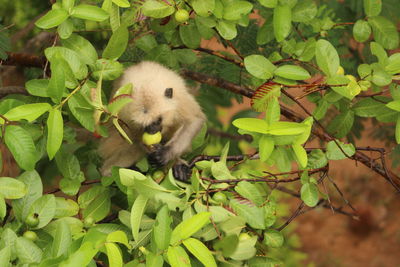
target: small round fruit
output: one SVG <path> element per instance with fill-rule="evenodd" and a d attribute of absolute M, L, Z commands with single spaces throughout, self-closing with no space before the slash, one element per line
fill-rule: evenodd
<path fill-rule="evenodd" d="M 24 237 L 34 242 L 35 241 L 39 238 L 38 237 L 36 233 L 32 231 L 26 231 L 25 233 L 24 231 L 23 237 Z"/>
<path fill-rule="evenodd" d="M 222 204 L 226 202 L 227 200 L 227 198 L 225 194 L 221 192 L 216 192 L 213 196 L 212 198 L 214 198 L 212 199 L 218 203 L 221 203 Z"/>
<path fill-rule="evenodd" d="M 241 233 L 239 236 L 239 241 L 243 241 L 246 240 L 251 239 L 251 236 L 249 234 L 245 233 Z"/>
<path fill-rule="evenodd" d="M 29 214 L 25 221 L 25 224 L 30 227 L 36 227 L 39 223 L 39 217 L 38 219 L 37 214 L 31 214 L 30 216 Z"/>
<path fill-rule="evenodd" d="M 164 172 L 160 170 L 158 170 L 153 173 L 152 178 L 157 181 L 157 180 L 161 180 L 164 176 Z"/>
<path fill-rule="evenodd" d="M 88 217 L 84 219 L 83 224 L 85 228 L 86 228 L 90 227 L 94 225 L 94 219 L 92 217 Z"/>
<path fill-rule="evenodd" d="M 146 132 L 143 134 L 142 138 L 142 142 L 146 145 L 148 146 L 160 143 L 160 142 L 162 138 L 161 132 L 159 131 L 154 134 L 150 134 Z"/>
<path fill-rule="evenodd" d="M 337 72 L 337 74 L 342 75 L 344 75 L 345 72 L 343 67 L 341 66 L 339 66 Z"/>
<path fill-rule="evenodd" d="M 189 12 L 187 10 L 183 9 L 180 9 L 175 12 L 175 17 L 176 21 L 181 23 L 186 22 L 189 18 Z"/>

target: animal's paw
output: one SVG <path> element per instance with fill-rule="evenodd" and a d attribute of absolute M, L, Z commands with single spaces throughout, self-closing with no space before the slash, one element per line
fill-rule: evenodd
<path fill-rule="evenodd" d="M 148 162 L 153 166 L 157 167 L 161 167 L 167 164 L 168 162 L 167 155 L 168 151 L 168 147 L 160 145 L 156 146 L 155 146 L 154 150 L 148 155 Z"/>
<path fill-rule="evenodd" d="M 173 174 L 175 178 L 176 179 L 181 181 L 186 182 L 189 180 L 191 174 L 191 170 L 189 166 L 187 164 L 183 163 L 178 163 L 173 166 Z"/>

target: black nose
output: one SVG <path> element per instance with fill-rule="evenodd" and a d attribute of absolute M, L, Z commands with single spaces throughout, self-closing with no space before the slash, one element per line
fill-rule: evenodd
<path fill-rule="evenodd" d="M 155 121 L 150 124 L 151 125 L 146 126 L 144 130 L 146 130 L 144 131 L 150 134 L 154 134 L 157 133 L 157 132 L 162 130 L 162 128 L 161 124 L 162 120 L 161 117 L 159 118 Z"/>

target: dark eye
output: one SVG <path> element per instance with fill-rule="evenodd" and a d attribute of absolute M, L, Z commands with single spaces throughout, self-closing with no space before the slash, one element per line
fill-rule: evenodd
<path fill-rule="evenodd" d="M 164 95 L 166 96 L 164 97 L 171 98 L 173 97 L 173 88 L 166 88 L 165 91 Z"/>

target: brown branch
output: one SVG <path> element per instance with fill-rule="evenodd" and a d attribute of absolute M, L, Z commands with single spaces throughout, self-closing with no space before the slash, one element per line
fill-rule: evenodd
<path fill-rule="evenodd" d="M 42 68 L 45 66 L 46 60 L 44 57 L 40 57 L 35 55 L 23 53 L 19 53 L 7 52 L 8 58 L 5 60 L 0 61 L 0 65 L 22 66 L 27 67 L 33 67 Z"/>
<path fill-rule="evenodd" d="M 208 134 L 220 137 L 235 140 L 239 140 L 237 141 L 243 140 L 248 142 L 252 142 L 253 138 L 251 137 L 252 136 L 247 134 L 243 135 L 236 135 L 227 133 L 223 131 L 218 130 L 213 128 L 209 128 L 207 131 Z"/>

